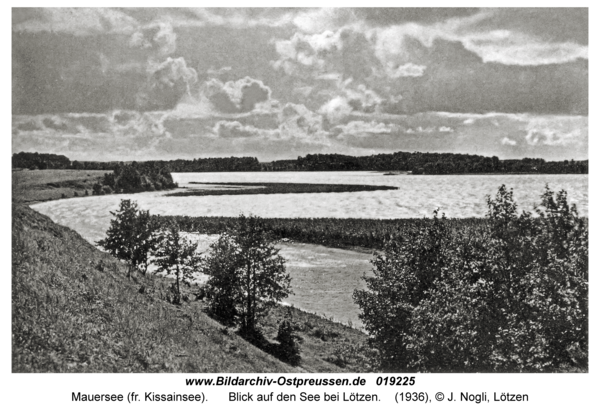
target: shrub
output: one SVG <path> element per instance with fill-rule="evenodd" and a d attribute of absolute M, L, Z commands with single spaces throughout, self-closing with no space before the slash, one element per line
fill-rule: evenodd
<path fill-rule="evenodd" d="M 92 188 L 92 191 L 93 195 L 101 195 L 102 193 L 102 185 L 98 183 L 95 183 Z"/>
<path fill-rule="evenodd" d="M 291 324 L 288 320 L 284 320 L 279 324 L 278 333 L 276 339 L 279 343 L 278 353 L 281 360 L 289 363 L 294 366 L 299 365 L 301 359 L 299 346 L 297 342 L 298 337 L 296 335 Z"/>

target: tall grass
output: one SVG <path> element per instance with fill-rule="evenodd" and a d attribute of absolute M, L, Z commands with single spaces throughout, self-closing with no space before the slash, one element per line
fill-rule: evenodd
<path fill-rule="evenodd" d="M 427 224 L 430 219 L 421 218 L 411 219 L 350 219 L 328 218 L 263 218 L 262 220 L 267 230 L 271 231 L 276 238 L 293 240 L 298 242 L 319 244 L 332 247 L 362 247 L 372 249 L 381 249 L 389 240 L 408 235 L 411 231 Z M 234 227 L 237 221 L 238 217 L 201 217 L 179 216 L 155 216 L 160 222 L 166 222 L 172 219 L 176 220 L 181 230 L 209 234 L 217 234 L 229 231 Z M 484 219 L 474 218 L 466 219 L 448 219 L 449 227 L 456 229 L 481 230 L 489 223 Z"/>

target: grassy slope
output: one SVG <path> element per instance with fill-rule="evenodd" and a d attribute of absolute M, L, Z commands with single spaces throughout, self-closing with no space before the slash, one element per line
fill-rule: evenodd
<path fill-rule="evenodd" d="M 93 185 L 108 172 L 106 171 L 74 170 L 21 170 L 12 172 L 13 200 L 20 203 L 29 203 L 53 200 L 59 199 L 63 197 L 69 198 L 75 196 L 76 191 L 80 197 L 84 195 L 86 190 L 91 194 Z"/>
<path fill-rule="evenodd" d="M 286 372 L 294 369 L 259 350 L 232 333 L 223 333 L 223 327 L 202 313 L 199 306 L 190 304 L 180 308 L 169 304 L 160 297 L 166 293 L 166 284 L 156 279 L 139 279 L 137 283 L 126 278 L 126 267 L 89 244 L 72 230 L 55 224 L 48 218 L 22 205 L 13 205 L 13 284 L 12 288 L 13 330 L 13 372 L 145 372 Z M 142 284 L 149 293 L 139 293 Z"/>

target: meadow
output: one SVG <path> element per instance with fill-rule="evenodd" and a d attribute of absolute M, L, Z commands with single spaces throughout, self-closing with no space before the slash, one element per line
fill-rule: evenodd
<path fill-rule="evenodd" d="M 13 201 L 21 203 L 34 203 L 86 195 L 92 193 L 93 185 L 97 183 L 103 178 L 106 171 L 82 170 L 74 170 L 60 169 L 58 170 L 16 170 L 12 172 L 12 191 Z"/>

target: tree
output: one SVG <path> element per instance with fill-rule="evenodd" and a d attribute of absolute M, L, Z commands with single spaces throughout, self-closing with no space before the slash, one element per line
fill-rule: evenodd
<path fill-rule="evenodd" d="M 285 270 L 285 260 L 279 254 L 279 250 L 274 247 L 273 242 L 259 217 L 240 215 L 236 227 L 231 235 L 223 235 L 212 247 L 211 253 L 203 262 L 203 272 L 209 276 L 208 289 L 212 308 L 218 311 L 217 316 L 234 321 L 240 326 L 240 332 L 247 337 L 256 337 L 258 320 L 268 313 L 269 309 L 291 294 L 289 274 Z"/>
<path fill-rule="evenodd" d="M 179 231 L 179 227 L 173 222 L 159 235 L 159 243 L 153 262 L 158 266 L 157 273 L 175 277 L 175 298 L 173 303 L 177 304 L 181 304 L 181 291 L 180 282 L 193 279 L 193 275 L 199 270 L 200 258 L 197 252 L 198 244 L 187 238 Z"/>
<path fill-rule="evenodd" d="M 203 268 L 203 272 L 210 275 L 207 285 L 210 299 L 210 304 L 209 308 L 212 315 L 217 318 L 223 323 L 231 326 L 235 324 L 239 314 L 236 305 L 242 299 L 241 292 L 241 286 L 239 280 L 240 272 L 237 246 L 233 238 L 229 234 L 224 234 L 219 237 L 217 241 L 210 246 L 211 251 L 208 257 L 202 261 Z"/>
<path fill-rule="evenodd" d="M 450 245 L 451 233 L 447 226 L 445 217 L 438 218 L 436 211 L 432 220 L 424 227 L 410 230 L 404 237 L 398 237 L 387 242 L 382 253 L 377 253 L 372 261 L 374 276 L 363 277 L 367 285 L 367 290 L 356 290 L 352 296 L 362 312 L 359 316 L 371 337 L 370 342 L 380 355 L 379 368 L 384 371 L 393 371 L 406 370 L 409 362 L 409 355 L 406 350 L 408 333 L 410 329 L 412 312 L 419 304 L 440 274 L 447 260 L 448 254 L 446 250 Z"/>
<path fill-rule="evenodd" d="M 518 212 L 511 191 L 502 185 L 494 199 L 488 198 L 488 212 L 486 222 L 477 231 L 451 227 L 445 219 L 433 219 L 427 228 L 387 245 L 383 253 L 374 258 L 375 276 L 365 278 L 368 290 L 354 292 L 354 297 L 362 312 L 360 316 L 371 337 L 371 343 L 379 352 L 380 369 L 386 370 L 453 371 L 552 371 L 587 366 L 588 336 L 588 236 L 587 221 L 578 217 L 575 207 L 569 207 L 565 191 L 554 193 L 547 188 L 542 196 L 542 203 L 535 216 L 530 212 Z"/>
<path fill-rule="evenodd" d="M 157 228 L 155 223 L 148 211 L 139 210 L 136 202 L 126 199 L 120 201 L 120 207 L 118 211 L 110 213 L 116 218 L 111 220 L 110 226 L 106 234 L 106 238 L 96 243 L 114 256 L 120 259 L 127 261 L 129 265 L 128 272 L 128 277 L 131 277 L 131 272 L 133 268 L 140 268 L 145 275 L 147 270 L 151 254 L 156 249 L 156 240 L 153 235 Z"/>

